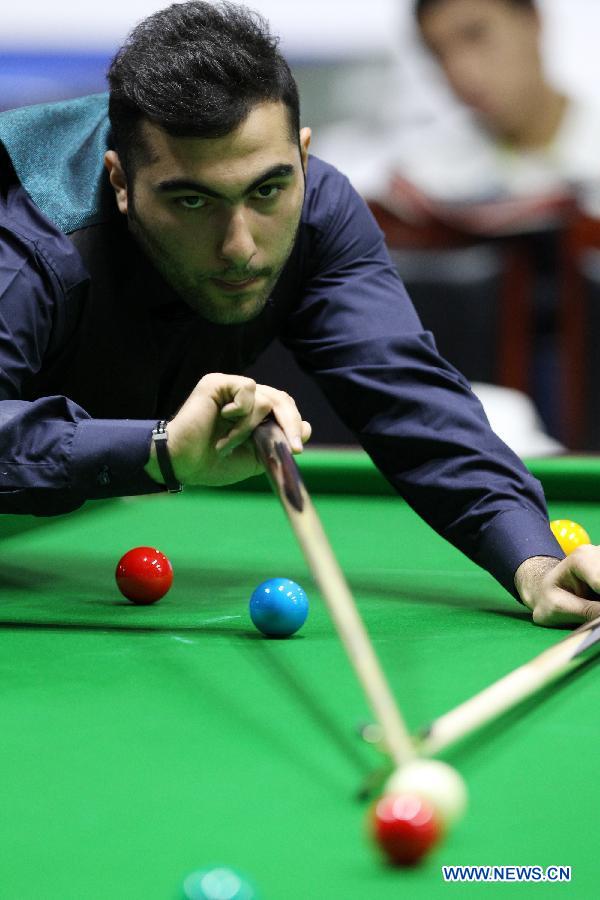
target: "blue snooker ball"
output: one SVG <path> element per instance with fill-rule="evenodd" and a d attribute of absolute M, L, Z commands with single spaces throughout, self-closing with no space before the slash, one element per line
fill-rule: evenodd
<path fill-rule="evenodd" d="M 267 636 L 272 637 L 289 637 L 299 630 L 306 620 L 309 609 L 308 599 L 302 587 L 290 579 L 284 578 L 272 578 L 260 584 L 254 591 L 251 597 L 249 607 L 250 616 L 257 629 Z"/>

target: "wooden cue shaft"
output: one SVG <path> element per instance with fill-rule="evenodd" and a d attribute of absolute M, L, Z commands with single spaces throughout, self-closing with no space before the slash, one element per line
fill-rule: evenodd
<path fill-rule="evenodd" d="M 300 474 L 283 432 L 273 420 L 267 419 L 254 432 L 255 444 L 274 491 L 281 501 L 313 577 L 319 588 L 353 668 L 369 701 L 372 710 L 381 728 L 386 747 L 396 765 L 400 766 L 416 756 L 415 747 L 386 680 L 342 571 L 336 559 Z"/>
<path fill-rule="evenodd" d="M 419 755 L 434 755 L 490 722 L 538 691 L 581 662 L 590 648 L 597 647 L 600 641 L 600 617 L 581 626 L 554 645 L 452 710 L 433 721 L 419 734 L 417 746 Z"/>

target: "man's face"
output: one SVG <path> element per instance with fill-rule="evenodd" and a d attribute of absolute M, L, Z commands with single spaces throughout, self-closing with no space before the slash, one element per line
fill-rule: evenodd
<path fill-rule="evenodd" d="M 143 121 L 144 161 L 136 166 L 131 184 L 126 182 L 116 153 L 108 153 L 106 161 L 120 211 L 127 214 L 131 233 L 163 277 L 192 309 L 212 322 L 224 324 L 244 323 L 261 312 L 292 250 L 299 223 L 304 195 L 304 174 L 311 131 L 303 129 L 300 137 L 301 151 L 291 134 L 287 109 L 282 103 L 266 103 L 255 106 L 238 128 L 220 139 L 173 137 L 151 122 Z"/>
<path fill-rule="evenodd" d="M 541 70 L 539 43 L 539 23 L 536 12 L 519 8 L 508 0 L 441 0 L 427 11 L 421 21 L 421 30 L 426 42 L 440 63 L 451 85 L 458 97 L 480 115 L 493 130 L 508 136 L 519 126 L 523 116 L 531 114 L 530 101 L 540 82 Z"/>

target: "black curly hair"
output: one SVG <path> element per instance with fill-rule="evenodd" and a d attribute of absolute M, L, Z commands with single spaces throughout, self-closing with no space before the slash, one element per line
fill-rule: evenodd
<path fill-rule="evenodd" d="M 190 2 L 176 3 L 150 16 L 137 25 L 113 59 L 108 72 L 110 92 L 109 111 L 114 145 L 127 172 L 144 152 L 138 129 L 140 121 L 145 118 L 159 125 L 173 136 L 216 138 L 228 134 L 242 122 L 256 103 L 281 101 L 288 109 L 291 139 L 299 141 L 300 116 L 297 86 L 287 63 L 278 48 L 278 39 L 270 33 L 268 23 L 258 14 L 242 6 L 228 2 L 211 3 L 192 0 Z"/>

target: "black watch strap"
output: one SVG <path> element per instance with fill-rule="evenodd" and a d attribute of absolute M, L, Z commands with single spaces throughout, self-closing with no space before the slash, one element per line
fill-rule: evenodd
<path fill-rule="evenodd" d="M 152 437 L 156 451 L 156 455 L 159 468 L 167 489 L 170 493 L 182 492 L 182 485 L 177 479 L 174 472 L 168 448 L 167 420 L 159 420 L 152 432 Z"/>

